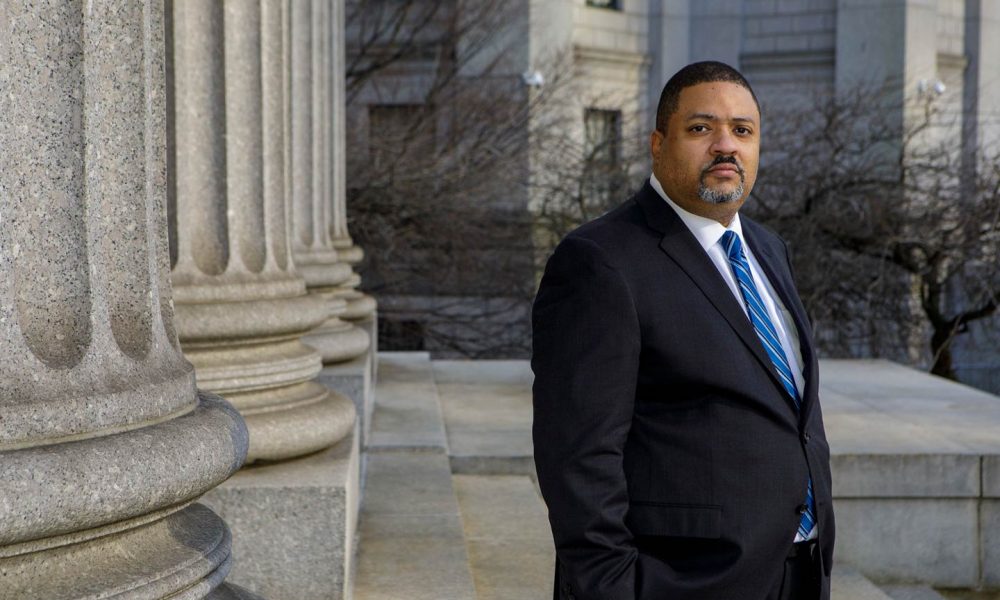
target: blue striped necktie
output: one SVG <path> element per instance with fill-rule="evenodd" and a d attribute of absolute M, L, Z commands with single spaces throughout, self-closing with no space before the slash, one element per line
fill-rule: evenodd
<path fill-rule="evenodd" d="M 800 409 L 801 401 L 788 361 L 773 324 L 768 315 L 754 282 L 739 236 L 732 231 L 726 230 L 721 239 L 746 306 L 749 318 L 756 333 L 775 368 L 783 387 L 794 402 L 796 409 Z M 803 539 L 807 539 L 815 524 L 815 511 L 811 477 L 807 483 L 806 509 L 799 524 L 798 533 Z"/>

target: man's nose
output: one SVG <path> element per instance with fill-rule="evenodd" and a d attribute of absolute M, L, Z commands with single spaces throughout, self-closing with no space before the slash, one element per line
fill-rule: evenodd
<path fill-rule="evenodd" d="M 720 129 L 716 134 L 711 147 L 711 153 L 718 155 L 732 155 L 736 153 L 738 149 L 735 138 L 732 132 L 725 129 Z"/>

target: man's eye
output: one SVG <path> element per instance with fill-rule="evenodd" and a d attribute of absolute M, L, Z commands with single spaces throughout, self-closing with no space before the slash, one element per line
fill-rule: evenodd
<path fill-rule="evenodd" d="M 737 134 L 743 136 L 750 135 L 751 133 L 750 129 L 745 127 L 738 127 L 735 131 Z"/>
<path fill-rule="evenodd" d="M 693 125 L 689 130 L 689 131 L 697 133 L 699 133 L 707 131 L 708 129 L 706 126 L 702 125 Z"/>

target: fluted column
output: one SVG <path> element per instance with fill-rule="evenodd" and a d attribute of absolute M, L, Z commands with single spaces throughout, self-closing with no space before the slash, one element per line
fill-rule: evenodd
<path fill-rule="evenodd" d="M 355 414 L 352 402 L 315 381 L 322 365 L 319 353 L 301 342 L 302 335 L 330 318 L 329 303 L 306 292 L 305 282 L 291 261 L 286 222 L 287 135 L 284 110 L 288 89 L 286 72 L 289 50 L 284 34 L 288 5 L 280 0 L 209 2 L 198 0 L 173 0 L 173 63 L 175 198 L 170 215 L 172 267 L 179 336 L 185 355 L 195 366 L 200 386 L 228 398 L 245 417 L 250 434 L 249 460 L 278 460 L 309 453 L 334 444 L 353 429 Z"/>
<path fill-rule="evenodd" d="M 344 75 L 343 58 L 343 31 L 342 21 L 343 3 L 326 0 L 295 0 L 292 5 L 292 99 L 291 112 L 292 148 L 291 161 L 294 177 L 292 187 L 293 252 L 296 264 L 305 277 L 310 291 L 326 299 L 332 310 L 331 318 L 306 338 L 306 342 L 319 350 L 326 364 L 342 362 L 363 355 L 371 346 L 369 334 L 350 322 L 367 317 L 374 309 L 374 301 L 366 296 L 368 303 L 359 307 L 359 299 L 350 293 L 359 281 L 345 258 L 361 256 L 346 244 L 345 255 L 338 251 L 333 235 L 337 218 L 336 197 L 343 197 L 343 143 L 338 144 L 338 133 L 343 134 L 343 106 L 342 79 Z"/>
<path fill-rule="evenodd" d="M 332 101 L 333 147 L 330 170 L 334 174 L 333 187 L 333 211 L 330 226 L 330 235 L 342 261 L 353 267 L 363 259 L 363 250 L 354 244 L 348 231 L 346 205 L 346 156 L 345 61 L 345 7 L 343 2 L 334 2 L 330 21 L 332 29 L 333 76 L 331 94 Z M 377 308 L 375 299 L 357 290 L 361 278 L 352 269 L 351 276 L 340 285 L 336 295 L 345 300 L 347 306 L 343 318 L 353 322 L 365 322 L 373 319 Z"/>
<path fill-rule="evenodd" d="M 220 518 L 194 500 L 238 470 L 247 452 L 247 431 L 237 412 L 220 397 L 197 392 L 192 368 L 179 351 L 171 308 L 164 203 L 166 182 L 163 8 L 159 0 L 62 1 L 49 3 L 43 10 L 28 0 L 6 0 L 0 8 L 0 524 L 0 599 L 108 597 L 125 592 L 136 598 L 199 598 L 218 593 L 230 566 L 230 533 Z"/>

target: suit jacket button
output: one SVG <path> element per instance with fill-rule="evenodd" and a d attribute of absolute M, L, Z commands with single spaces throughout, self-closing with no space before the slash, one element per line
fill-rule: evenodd
<path fill-rule="evenodd" d="M 808 444 L 810 440 L 810 435 L 807 433 L 803 433 L 801 437 L 802 441 L 804 444 Z"/>
<path fill-rule="evenodd" d="M 797 506 L 796 510 L 797 514 L 801 515 L 805 514 L 809 507 L 805 504 L 800 504 L 802 505 Z"/>

